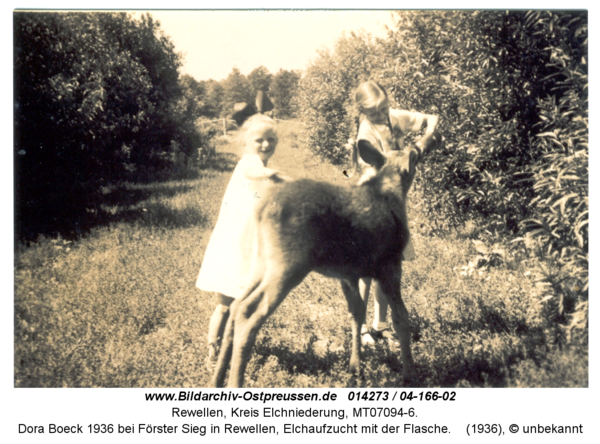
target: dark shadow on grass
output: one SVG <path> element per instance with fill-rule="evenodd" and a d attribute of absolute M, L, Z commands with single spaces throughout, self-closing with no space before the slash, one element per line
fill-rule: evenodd
<path fill-rule="evenodd" d="M 148 199 L 152 193 L 150 190 L 138 189 L 130 189 L 127 185 L 123 185 L 103 195 L 102 200 L 101 198 L 102 205 L 111 206 L 119 205 L 120 206 L 131 206 L 135 205 L 141 201 Z"/>
<path fill-rule="evenodd" d="M 433 323 L 437 325 L 441 333 L 448 334 L 455 332 L 461 332 L 465 333 L 474 332 L 505 333 L 513 332 L 519 336 L 536 335 L 539 328 L 528 325 L 526 319 L 520 318 L 514 318 L 510 319 L 503 311 L 495 307 L 486 305 L 480 302 L 479 305 L 480 311 L 477 316 L 474 316 L 467 319 L 457 320 L 450 320 L 438 315 L 435 320 L 430 319 L 420 316 L 417 312 L 410 313 L 410 319 L 412 338 L 413 341 L 418 342 L 422 335 L 422 331 L 432 327 Z"/>
<path fill-rule="evenodd" d="M 200 208 L 195 208 L 175 209 L 159 203 L 147 204 L 144 209 L 128 210 L 122 211 L 115 215 L 110 216 L 109 222 L 120 222 L 135 223 L 145 227 L 178 228 L 186 228 L 205 225 L 208 219 L 200 210 Z"/>
<path fill-rule="evenodd" d="M 102 203 L 98 208 L 79 218 L 75 223 L 75 227 L 61 233 L 64 238 L 73 240 L 88 233 L 94 228 L 105 227 L 111 224 L 120 222 L 136 224 L 146 227 L 177 228 L 186 228 L 194 226 L 202 226 L 208 221 L 207 216 L 203 214 L 200 206 L 180 209 L 173 208 L 159 202 L 148 202 L 143 205 L 139 203 L 148 200 L 153 196 L 170 198 L 193 189 L 192 185 L 176 185 L 164 183 L 152 185 L 152 189 L 144 189 L 132 188 L 133 185 L 124 185 L 104 195 Z M 114 206 L 118 207 L 115 213 L 110 211 Z M 135 209 L 127 208 L 134 206 L 139 206 Z"/>
<path fill-rule="evenodd" d="M 253 351 L 257 366 L 264 366 L 270 356 L 277 356 L 280 367 L 289 374 L 296 375 L 301 374 L 309 376 L 317 376 L 330 375 L 342 368 L 347 372 L 350 359 L 350 351 L 346 351 L 317 353 L 311 344 L 303 351 L 294 350 L 282 343 L 274 344 L 269 340 L 263 340 L 255 345 Z M 402 384 L 402 362 L 400 351 L 395 349 L 388 349 L 386 345 L 372 347 L 364 347 L 361 356 L 361 369 L 368 365 L 377 366 L 382 364 L 388 367 L 390 371 L 397 374 L 399 383 Z M 364 387 L 365 375 L 362 369 L 360 374 L 351 375 L 348 387 Z"/>
<path fill-rule="evenodd" d="M 146 200 L 152 196 L 157 196 L 170 198 L 189 191 L 195 188 L 191 185 L 187 184 L 159 183 L 155 183 L 149 188 L 139 188 L 137 184 L 126 183 L 103 195 L 102 200 L 102 205 L 107 206 L 114 206 L 116 205 L 125 207 L 130 206 L 134 206 L 140 202 Z"/>
<path fill-rule="evenodd" d="M 143 214 L 142 210 L 132 210 L 113 214 L 105 207 L 131 207 L 155 195 L 171 197 L 192 189 L 192 185 L 170 185 L 166 181 L 191 180 L 199 178 L 208 171 L 229 172 L 233 170 L 239 157 L 232 153 L 217 153 L 200 168 L 184 168 L 135 174 L 128 178 L 129 181 L 115 187 L 107 186 L 107 193 L 91 190 L 83 195 L 76 194 L 70 197 L 69 190 L 57 194 L 55 201 L 46 200 L 32 201 L 26 205 L 14 205 L 20 210 L 15 212 L 15 245 L 22 243 L 26 245 L 36 241 L 39 236 L 60 237 L 69 240 L 75 240 L 87 234 L 94 228 L 106 226 L 116 221 L 135 221 L 139 215 L 141 223 L 149 226 L 154 220 L 161 226 L 187 227 L 204 223 L 205 218 L 198 210 L 170 210 L 164 207 L 149 211 L 150 214 Z M 143 188 L 148 185 L 148 189 Z"/>
<path fill-rule="evenodd" d="M 263 366 L 270 356 L 278 356 L 280 364 L 289 374 L 297 374 L 316 375 L 320 373 L 329 373 L 330 369 L 339 363 L 347 363 L 349 359 L 349 355 L 345 352 L 336 353 L 328 352 L 322 356 L 316 353 L 312 347 L 304 351 L 293 350 L 284 344 L 274 344 L 269 341 L 265 341 L 257 343 L 253 350 L 257 360 L 257 365 Z"/>
<path fill-rule="evenodd" d="M 133 172 L 123 179 L 129 182 L 139 184 L 146 184 L 159 182 L 183 180 L 196 180 L 200 175 L 200 168 L 196 167 L 189 167 L 184 165 L 182 166 L 174 166 L 170 168 L 158 169 L 149 169 L 137 172 Z"/>
<path fill-rule="evenodd" d="M 154 332 L 159 328 L 165 325 L 165 321 L 167 317 L 166 312 L 161 308 L 152 313 L 147 314 L 146 313 L 142 319 L 136 319 L 136 323 L 138 327 L 139 335 L 147 335 Z"/>
<path fill-rule="evenodd" d="M 530 328 L 526 334 L 520 335 L 520 346 L 508 347 L 504 350 L 490 351 L 481 350 L 477 351 L 465 350 L 465 353 L 457 353 L 445 359 L 441 359 L 429 369 L 430 374 L 421 376 L 430 381 L 428 385 L 447 387 L 455 387 L 460 381 L 463 387 L 465 381 L 472 387 L 506 387 L 509 382 L 513 368 L 519 363 L 525 361 L 539 366 L 547 355 L 549 348 L 542 328 Z"/>
<path fill-rule="evenodd" d="M 550 349 L 546 335 L 542 326 L 529 326 L 524 319 L 507 320 L 505 315 L 495 308 L 480 304 L 480 314 L 477 318 L 461 322 L 442 319 L 436 321 L 424 318 L 415 313 L 410 314 L 412 338 L 413 342 L 419 342 L 436 323 L 438 330 L 435 335 L 442 335 L 450 341 L 452 336 L 461 337 L 466 334 L 470 335 L 474 333 L 477 338 L 480 334 L 495 335 L 500 338 L 513 337 L 518 345 L 495 353 L 485 352 L 457 354 L 445 357 L 439 357 L 420 373 L 415 386 L 431 386 L 454 387 L 458 385 L 476 387 L 506 387 L 510 379 L 512 367 L 524 360 L 539 366 Z"/>
<path fill-rule="evenodd" d="M 506 362 L 509 366 L 501 365 L 497 365 L 482 357 L 467 360 L 464 357 L 456 356 L 448 362 L 445 362 L 444 368 L 438 368 L 437 374 L 433 375 L 433 385 L 444 387 L 456 387 L 460 381 L 467 381 L 471 387 L 493 387 L 497 388 L 506 387 L 508 383 L 508 367 L 513 364 L 522 360 L 523 356 L 519 352 L 515 352 L 508 356 Z"/>

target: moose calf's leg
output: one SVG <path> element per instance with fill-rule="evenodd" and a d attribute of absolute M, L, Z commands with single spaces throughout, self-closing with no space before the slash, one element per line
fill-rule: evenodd
<path fill-rule="evenodd" d="M 412 355 L 410 341 L 411 343 L 411 335 L 408 312 L 402 300 L 399 298 L 398 303 L 391 303 L 390 305 L 392 309 L 391 311 L 394 327 L 399 337 L 402 354 L 403 366 L 403 376 L 405 383 L 410 383 L 416 375 L 416 372 Z"/>
<path fill-rule="evenodd" d="M 349 310 L 352 316 L 352 333 L 353 337 L 352 342 L 352 350 L 349 367 L 349 371 L 352 373 L 358 373 L 360 369 L 361 337 L 360 330 L 365 320 L 366 312 L 366 305 L 360 296 L 358 285 L 358 280 L 352 281 L 348 281 L 342 280 L 342 288 L 347 301 Z"/>
<path fill-rule="evenodd" d="M 237 301 L 235 301 L 230 307 L 230 316 L 226 324 L 222 341 L 221 342 L 221 348 L 216 366 L 213 375 L 211 379 L 210 386 L 215 388 L 223 385 L 224 380 L 231 357 L 233 342 L 233 335 L 234 331 L 233 318 L 237 310 Z"/>
<path fill-rule="evenodd" d="M 401 283 L 401 263 L 397 266 L 389 266 L 387 271 L 380 279 L 380 285 L 388 300 L 391 310 L 392 319 L 395 331 L 399 337 L 403 363 L 403 376 L 405 383 L 410 383 L 416 375 L 411 349 L 411 333 L 408 312 L 401 298 L 400 281 Z"/>
<path fill-rule="evenodd" d="M 244 374 L 259 329 L 268 315 L 264 312 L 265 292 L 263 282 L 249 295 L 240 301 L 235 314 L 231 314 L 234 325 L 230 375 L 229 376 L 228 387 L 242 387 Z"/>
<path fill-rule="evenodd" d="M 279 263 L 278 266 L 270 268 L 275 272 L 266 273 L 262 283 L 258 287 L 249 297 L 241 301 L 238 311 L 234 319 L 235 326 L 231 367 L 228 385 L 231 388 L 243 386 L 244 373 L 248 362 L 259 330 L 264 322 L 275 310 L 285 298 L 291 289 L 295 286 L 305 277 L 307 273 L 293 273 L 280 270 L 281 266 Z"/>
<path fill-rule="evenodd" d="M 255 291 L 262 281 L 262 275 L 263 271 L 261 267 L 254 267 L 251 283 L 241 298 L 234 300 L 229 309 L 229 317 L 223 333 L 223 338 L 221 342 L 221 349 L 215 369 L 210 384 L 211 387 L 222 387 L 224 382 L 226 373 L 230 363 L 232 354 L 235 327 L 234 320 L 237 315 L 241 301 L 247 300 Z"/>
<path fill-rule="evenodd" d="M 251 295 L 262 280 L 261 274 L 261 270 L 257 268 L 252 279 L 252 283 L 246 291 L 244 296 L 241 298 L 233 301 L 229 308 L 229 317 L 224 330 L 223 338 L 221 344 L 221 349 L 214 373 L 210 383 L 211 387 L 222 387 L 224 382 L 226 373 L 230 363 L 232 354 L 235 327 L 234 320 L 239 309 L 241 301 L 246 300 Z"/>
<path fill-rule="evenodd" d="M 263 307 L 259 306 L 256 312 L 248 319 L 238 319 L 234 336 L 233 348 L 230 373 L 229 378 L 228 387 L 233 388 L 242 387 L 246 367 L 251 355 L 252 349 L 254 345 L 258 331 L 264 320 L 261 312 Z"/>

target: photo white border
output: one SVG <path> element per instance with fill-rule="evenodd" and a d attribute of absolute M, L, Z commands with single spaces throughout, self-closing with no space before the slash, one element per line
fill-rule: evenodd
<path fill-rule="evenodd" d="M 14 258 L 8 240 L 13 239 L 12 211 L 11 216 L 5 219 L 1 280 L 8 296 L 3 315 L 1 345 L 4 356 L 9 357 L 1 367 L 2 395 L 4 411 L 0 436 L 8 437 L 6 442 L 72 442 L 64 436 L 53 436 L 16 435 L 14 425 L 20 422 L 45 424 L 50 422 L 65 423 L 116 422 L 115 417 L 123 424 L 142 422 L 163 423 L 170 414 L 169 405 L 143 402 L 143 392 L 176 392 L 176 390 L 116 389 L 14 389 L 14 307 L 12 295 L 14 290 Z M 585 438 L 576 435 L 560 436 L 529 436 L 527 442 L 568 440 L 578 442 L 592 442 L 600 437 L 596 423 L 597 399 L 600 394 L 597 384 L 597 336 L 594 322 L 597 318 L 592 302 L 590 313 L 590 360 L 589 388 L 575 389 L 458 389 L 461 400 L 456 409 L 437 404 L 426 406 L 427 415 L 440 418 L 440 422 L 463 421 L 466 414 L 474 421 L 509 423 L 512 418 L 526 418 L 527 422 L 545 424 L 556 422 L 567 424 L 576 420 L 586 425 Z M 91 9 L 151 10 L 156 9 L 198 9 L 198 2 L 183 1 L 168 1 L 169 8 L 164 8 L 165 2 L 118 2 L 109 0 L 101 3 L 101 8 L 85 5 Z M 12 60 L 12 10 L 17 9 L 49 9 L 48 2 L 30 1 L 25 4 L 15 5 L 1 17 L 7 22 L 1 28 L 5 38 L 1 49 L 6 52 L 4 60 Z M 13 208 L 12 151 L 5 148 L 1 165 L 9 170 L 0 175 L 3 187 L 3 204 Z M 520 2 L 512 0 L 486 6 L 490 9 L 566 9 L 564 2 Z M 286 2 L 286 9 L 354 9 L 357 3 L 322 1 Z M 598 7 L 590 2 L 568 3 L 569 9 L 588 9 L 590 34 L 594 36 Z M 117 442 L 164 441 L 169 438 L 163 436 L 121 435 L 108 438 Z M 13 101 L 7 94 L 4 111 L 6 132 L 12 145 L 12 111 L 7 108 Z M 589 184 L 593 188 L 590 212 L 591 225 L 595 225 L 597 181 L 592 173 Z M 252 9 L 282 9 L 282 3 L 274 1 L 252 2 Z M 52 3 L 52 9 L 82 9 L 82 2 L 61 1 Z M 219 2 L 219 9 L 246 9 L 251 6 L 236 0 Z M 370 9 L 393 9 L 401 5 L 396 1 L 368 2 Z M 449 9 L 447 3 L 423 1 L 419 3 L 420 9 Z M 481 9 L 481 3 L 469 2 L 452 2 L 452 9 Z M 590 78 L 595 78 L 596 46 L 593 40 L 590 44 Z M 423 442 L 468 439 L 458 432 L 452 437 L 420 437 Z M 338 439 L 333 437 L 299 435 L 285 438 L 294 441 Z M 590 140 L 594 140 L 594 115 L 595 96 L 591 93 L 590 100 L 591 129 Z M 590 294 L 596 287 L 596 263 L 592 261 L 590 267 Z M 12 69 L 3 81 L 4 87 L 12 92 Z M 596 170 L 596 154 L 592 151 L 590 158 L 592 172 Z M 365 441 L 365 436 L 353 435 L 351 441 Z M 510 437 L 511 442 L 521 442 L 523 435 Z M 483 437 L 476 442 L 486 442 L 499 437 Z M 86 434 L 84 441 L 106 440 L 106 437 L 90 439 Z M 398 439 L 413 439 L 403 435 L 389 438 Z M 345 396 L 345 389 L 337 389 L 336 393 Z M 591 233 L 590 245 L 595 249 L 595 242 Z M 253 439 L 245 434 L 241 439 Z M 225 434 L 221 439 L 230 439 Z"/>

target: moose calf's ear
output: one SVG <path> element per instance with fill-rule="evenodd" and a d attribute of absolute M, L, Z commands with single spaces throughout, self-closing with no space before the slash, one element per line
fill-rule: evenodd
<path fill-rule="evenodd" d="M 232 117 L 236 122 L 238 126 L 241 126 L 248 118 L 257 113 L 264 113 L 274 109 L 274 105 L 267 95 L 261 90 L 259 90 L 256 99 L 256 105 L 249 104 L 245 102 L 240 102 L 235 104 L 233 110 Z"/>
<path fill-rule="evenodd" d="M 254 106 L 244 102 L 240 102 L 235 104 L 233 110 L 232 117 L 236 122 L 238 126 L 241 126 L 248 118 L 256 113 L 256 109 Z"/>
<path fill-rule="evenodd" d="M 258 90 L 256 100 L 256 109 L 257 107 L 259 113 L 263 113 L 268 112 L 274 109 L 274 106 L 272 102 L 265 92 L 261 90 Z"/>
<path fill-rule="evenodd" d="M 360 156 L 365 162 L 374 167 L 377 171 L 382 167 L 386 160 L 385 156 L 375 147 L 374 148 L 373 144 L 366 140 L 358 140 L 358 148 Z"/>

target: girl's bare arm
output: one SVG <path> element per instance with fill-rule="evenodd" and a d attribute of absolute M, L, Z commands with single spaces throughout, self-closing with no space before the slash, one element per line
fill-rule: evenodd
<path fill-rule="evenodd" d="M 436 115 L 425 115 L 426 123 L 427 121 L 427 126 L 425 134 L 427 136 L 431 135 L 435 130 L 437 127 L 439 121 L 439 117 Z"/>
<path fill-rule="evenodd" d="M 245 177 L 250 180 L 261 180 L 265 179 L 278 180 L 290 180 L 290 178 L 284 175 L 280 172 L 274 169 L 265 167 L 253 167 L 248 169 L 245 173 Z"/>

